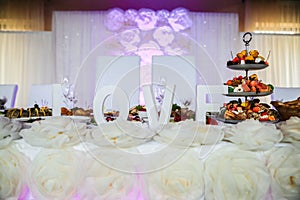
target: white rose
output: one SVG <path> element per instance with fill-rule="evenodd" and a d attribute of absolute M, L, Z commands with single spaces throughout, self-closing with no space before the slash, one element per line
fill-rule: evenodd
<path fill-rule="evenodd" d="M 36 146 L 50 148 L 60 148 L 68 146 L 72 146 L 77 144 L 83 140 L 85 135 L 88 131 L 85 123 L 80 123 L 75 121 L 70 118 L 64 117 L 52 117 L 44 120 L 33 122 L 30 129 L 23 129 L 20 133 L 23 137 L 26 142 L 33 146 Z"/>
<path fill-rule="evenodd" d="M 126 51 L 133 52 L 134 52 L 138 49 L 137 44 L 140 42 L 139 31 L 138 29 L 135 29 L 131 30 L 127 30 L 123 31 L 120 35 L 120 41 L 119 39 L 120 44 L 124 46 Z"/>
<path fill-rule="evenodd" d="M 158 141 L 169 143 L 172 145 L 181 146 L 186 146 L 186 147 L 190 146 L 211 145 L 219 143 L 223 138 L 223 133 L 221 128 L 217 126 L 213 126 L 205 125 L 202 123 L 191 120 L 187 120 L 176 123 L 170 123 L 164 126 L 158 134 L 154 139 Z"/>
<path fill-rule="evenodd" d="M 106 17 L 105 22 L 104 22 L 107 29 L 111 31 L 119 31 L 124 25 L 124 11 L 118 8 L 114 8 L 109 11 Z"/>
<path fill-rule="evenodd" d="M 147 127 L 143 127 L 141 123 L 134 123 L 116 119 L 115 121 L 108 123 L 104 123 L 100 124 L 96 127 L 92 128 L 92 129 L 88 138 L 88 135 L 86 140 L 99 146 L 114 147 L 118 147 L 123 148 L 132 147 L 144 143 L 152 138 L 155 133 L 150 131 Z"/>
<path fill-rule="evenodd" d="M 173 31 L 169 26 L 164 26 L 156 29 L 153 34 L 153 38 L 157 41 L 160 46 L 165 47 L 166 47 L 172 43 L 175 38 Z"/>
<path fill-rule="evenodd" d="M 300 194 L 300 151 L 296 149 L 291 146 L 282 146 L 284 147 L 279 147 L 274 150 L 270 155 L 267 161 L 268 161 L 267 167 L 268 167 L 270 172 L 273 179 L 276 184 L 272 187 L 273 194 L 276 198 L 274 199 L 279 199 L 283 196 L 288 199 L 293 199 L 295 200 L 299 198 Z"/>
<path fill-rule="evenodd" d="M 156 15 L 155 11 L 154 11 L 150 9 L 140 9 L 137 16 L 136 21 L 137 24 L 139 29 L 145 31 L 151 30 L 155 28 L 157 20 L 158 19 Z"/>
<path fill-rule="evenodd" d="M 125 11 L 124 16 L 125 19 L 124 20 L 125 25 L 131 27 L 135 27 L 136 25 L 135 18 L 137 17 L 138 13 L 138 11 L 134 9 L 129 9 Z"/>
<path fill-rule="evenodd" d="M 145 199 L 159 200 L 166 199 L 180 199 L 184 200 L 188 199 L 191 200 L 195 199 L 196 200 L 201 199 L 204 193 L 203 170 L 203 164 L 198 158 L 196 153 L 191 151 L 187 151 L 182 157 L 174 162 L 170 163 L 170 165 L 158 171 L 151 173 L 145 175 L 146 181 L 146 185 L 145 190 L 148 189 L 148 191 L 144 191 L 144 195 L 149 197 Z"/>
<path fill-rule="evenodd" d="M 0 149 L 3 148 L 5 148 L 13 139 L 17 139 L 21 137 L 20 136 L 19 133 L 22 128 L 22 124 L 20 122 L 11 120 L 11 119 L 4 117 L 0 117 Z"/>
<path fill-rule="evenodd" d="M 224 200 L 243 199 L 265 199 L 267 196 L 271 181 L 270 176 L 264 162 L 256 157 L 255 152 L 244 151 L 239 149 L 235 147 L 230 146 L 221 148 L 216 151 L 208 157 L 204 164 L 205 168 L 204 178 L 205 182 L 205 199 L 209 200 L 212 199 Z"/>
<path fill-rule="evenodd" d="M 185 30 L 191 27 L 192 23 L 191 19 L 190 18 L 187 10 L 183 8 L 175 8 L 171 13 L 169 18 L 168 19 L 169 23 L 174 30 L 176 32 Z"/>
<path fill-rule="evenodd" d="M 0 149 L 0 199 L 6 199 L 10 198 L 17 199 L 21 192 L 23 186 L 25 186 L 25 179 L 24 175 L 25 175 L 27 170 L 28 162 L 24 157 L 13 145 L 10 145 L 3 149 Z"/>
<path fill-rule="evenodd" d="M 45 149 L 38 154 L 32 162 L 29 171 L 28 175 L 28 179 L 29 187 L 34 198 L 40 200 L 47 199 L 65 199 L 63 200 L 71 199 L 75 194 L 77 186 L 80 181 L 80 166 L 84 160 L 80 156 L 79 152 L 77 152 L 73 149 Z"/>
<path fill-rule="evenodd" d="M 137 199 L 132 196 L 128 199 L 129 195 L 135 195 L 130 193 L 133 188 L 133 186 L 136 182 L 136 174 L 130 174 L 122 172 L 101 163 L 101 161 L 96 159 L 96 157 L 92 157 L 88 156 L 88 158 L 85 162 L 85 171 L 83 180 L 80 185 L 78 193 L 81 199 L 92 200 L 105 199 L 109 200 L 130 199 Z M 111 162 L 119 162 L 119 159 L 115 159 Z"/>
<path fill-rule="evenodd" d="M 285 142 L 289 142 L 293 144 L 295 146 L 299 148 L 300 146 L 300 118 L 298 117 L 291 117 L 291 118 L 280 124 L 279 127 L 282 132 L 284 137 L 283 140 Z"/>
<path fill-rule="evenodd" d="M 227 127 L 223 129 L 225 134 L 224 138 L 236 144 L 241 148 L 247 150 L 257 151 L 262 150 L 267 150 L 271 149 L 274 145 L 278 143 L 282 140 L 283 136 L 280 130 L 278 130 L 274 124 L 266 123 L 262 123 L 257 120 L 251 119 L 250 120 L 246 120 L 237 124 L 233 126 Z"/>

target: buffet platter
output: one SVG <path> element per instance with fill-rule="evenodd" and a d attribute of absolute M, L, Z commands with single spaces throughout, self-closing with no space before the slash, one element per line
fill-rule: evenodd
<path fill-rule="evenodd" d="M 244 121 L 246 120 L 238 120 L 230 119 L 226 119 L 223 117 L 218 117 L 214 119 L 217 119 L 215 120 L 222 122 L 226 124 L 237 124 Z M 266 123 L 277 124 L 275 123 L 279 122 L 279 118 L 276 119 L 272 121 L 259 121 L 262 123 Z"/>
<path fill-rule="evenodd" d="M 242 120 L 236 120 L 230 119 L 226 119 L 223 117 L 217 117 L 216 120 L 227 124 L 239 124 L 237 123 L 244 121 Z"/>
<path fill-rule="evenodd" d="M 268 92 L 231 92 L 223 95 L 230 97 L 238 97 L 242 96 L 247 97 L 265 96 L 267 96 L 273 93 L 272 91 Z"/>
<path fill-rule="evenodd" d="M 269 66 L 266 64 L 262 64 L 256 63 L 254 64 L 244 64 L 228 65 L 227 67 L 234 70 L 256 70 L 263 69 Z"/>
<path fill-rule="evenodd" d="M 38 116 L 36 117 L 25 117 L 17 118 L 13 118 L 13 120 L 18 121 L 25 123 L 31 123 L 35 121 L 44 120 L 48 118 L 52 118 L 56 116 Z M 69 118 L 77 122 L 87 123 L 88 122 L 92 119 L 91 118 L 86 116 L 59 116 L 65 118 Z"/>
<path fill-rule="evenodd" d="M 11 118 L 15 121 L 26 122 L 32 122 L 34 121 L 43 120 L 52 116 L 40 116 L 38 117 L 27 117 L 15 118 Z"/>

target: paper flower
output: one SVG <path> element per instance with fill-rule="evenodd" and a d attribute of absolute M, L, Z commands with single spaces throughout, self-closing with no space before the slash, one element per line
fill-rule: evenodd
<path fill-rule="evenodd" d="M 241 148 L 247 150 L 257 151 L 262 150 L 268 150 L 272 148 L 275 144 L 280 142 L 283 137 L 281 131 L 277 129 L 275 125 L 267 123 L 262 123 L 257 120 L 250 119 L 239 123 L 236 125 L 227 127 L 223 129 L 225 134 L 225 139 L 230 141 L 236 144 Z"/>
<path fill-rule="evenodd" d="M 171 13 L 167 10 L 163 10 L 165 9 L 157 11 L 157 15 L 156 13 L 158 19 L 157 20 L 157 27 L 165 26 L 169 26 L 168 18 L 170 14 Z"/>
<path fill-rule="evenodd" d="M 80 181 L 80 174 L 81 170 L 80 167 L 83 161 L 83 160 L 79 153 L 72 149 L 45 149 L 38 154 L 32 162 L 29 171 L 28 175 L 28 179 L 29 187 L 34 198 L 39 200 L 58 199 L 65 199 L 63 200 L 71 199 L 75 194 L 77 187 L 77 185 Z"/>
<path fill-rule="evenodd" d="M 36 146 L 48 148 L 60 148 L 68 146 L 72 146 L 77 144 L 82 141 L 85 135 L 88 131 L 85 123 L 77 122 L 68 117 L 62 117 L 51 117 L 44 120 L 33 122 L 30 129 L 23 129 L 20 133 L 23 137 L 26 142 L 33 146 Z"/>
<path fill-rule="evenodd" d="M 129 30 L 123 31 L 120 35 L 120 43 L 125 47 L 125 51 L 128 52 L 136 52 L 138 48 L 137 45 L 140 42 L 139 31 L 138 29 L 132 29 L 134 30 Z"/>
<path fill-rule="evenodd" d="M 272 191 L 273 199 L 283 199 L 283 197 L 290 199 L 295 199 L 293 200 L 299 199 L 300 195 L 300 151 L 291 146 L 285 146 L 281 147 L 277 147 L 270 155 L 267 161 L 267 166 L 276 185 L 273 186 Z"/>
<path fill-rule="evenodd" d="M 221 128 L 217 126 L 212 126 L 206 125 L 202 123 L 191 120 L 184 120 L 186 121 L 181 121 L 177 123 L 170 123 L 164 126 L 158 134 L 154 139 L 157 141 L 169 143 L 169 144 L 179 146 L 183 146 L 187 147 L 190 146 L 211 145 L 219 143 L 223 138 L 223 133 Z"/>
<path fill-rule="evenodd" d="M 123 27 L 124 23 L 124 11 L 118 8 L 113 8 L 115 9 L 111 9 L 108 13 L 105 20 L 105 25 L 108 30 L 113 31 L 118 31 Z"/>
<path fill-rule="evenodd" d="M 125 11 L 124 18 L 125 18 L 124 21 L 125 25 L 131 27 L 136 27 L 136 22 L 135 20 L 138 14 L 138 11 L 137 11 L 133 9 L 129 9 Z"/>
<path fill-rule="evenodd" d="M 153 34 L 153 38 L 157 41 L 160 46 L 165 47 L 166 47 L 172 43 L 175 38 L 174 33 L 173 35 L 173 30 L 168 26 L 164 26 L 156 29 Z"/>
<path fill-rule="evenodd" d="M 205 170 L 204 176 L 205 184 L 205 199 L 210 200 L 220 199 L 224 200 L 243 199 L 266 199 L 271 180 L 267 169 L 262 160 L 258 159 L 255 153 L 238 149 L 238 148 L 230 146 L 221 148 L 216 151 L 208 157 L 204 164 Z"/>
<path fill-rule="evenodd" d="M 3 149 L 0 149 L 0 199 L 7 199 L 11 198 L 14 199 L 18 199 L 22 189 L 25 184 L 25 179 L 24 175 L 25 175 L 27 171 L 28 161 L 24 157 L 13 145 L 10 145 Z"/>
<path fill-rule="evenodd" d="M 191 19 L 189 17 L 188 12 L 189 11 L 184 8 L 175 8 L 171 13 L 169 18 L 168 19 L 169 23 L 175 32 L 181 31 L 191 27 L 192 23 Z"/>
<path fill-rule="evenodd" d="M 204 193 L 203 170 L 203 165 L 201 161 L 197 158 L 197 154 L 191 151 L 187 151 L 182 157 L 165 168 L 162 169 L 155 172 L 151 173 L 145 175 L 145 188 L 144 195 L 147 197 L 144 199 L 153 199 L 157 200 L 168 199 L 186 200 L 187 199 L 192 200 L 196 200 L 201 199 Z"/>
<path fill-rule="evenodd" d="M 132 147 L 144 143 L 152 138 L 155 133 L 153 132 L 147 127 L 140 123 L 135 123 L 126 121 L 118 119 L 112 122 L 100 124 L 96 127 L 92 128 L 90 133 L 87 137 L 87 141 L 96 144 L 97 146 L 116 147 L 125 148 Z"/>
<path fill-rule="evenodd" d="M 100 199 L 114 200 L 125 199 L 130 199 L 126 198 L 129 194 L 133 186 L 136 181 L 136 174 L 130 174 L 116 170 L 117 169 L 110 168 L 110 166 L 106 166 L 94 157 L 88 157 L 85 163 L 86 170 L 85 171 L 83 180 L 80 185 L 78 193 L 81 199 L 95 200 Z M 119 162 L 119 159 L 113 159 L 112 162 Z"/>
<path fill-rule="evenodd" d="M 154 29 L 157 21 L 157 17 L 155 11 L 154 11 L 150 9 L 140 9 L 138 13 L 138 15 L 136 19 L 136 22 L 138 26 L 138 28 L 144 31 L 146 31 Z"/>
<path fill-rule="evenodd" d="M 11 120 L 11 119 L 4 117 L 0 117 L 0 149 L 3 148 L 5 148 L 13 139 L 17 139 L 21 137 L 20 136 L 19 133 L 22 128 L 22 124 L 20 122 Z"/>
<path fill-rule="evenodd" d="M 292 117 L 284 122 L 283 122 L 279 125 L 279 129 L 282 131 L 284 138 L 283 137 L 283 142 L 289 142 L 293 144 L 295 146 L 299 148 L 300 148 L 300 118 L 298 117 Z"/>

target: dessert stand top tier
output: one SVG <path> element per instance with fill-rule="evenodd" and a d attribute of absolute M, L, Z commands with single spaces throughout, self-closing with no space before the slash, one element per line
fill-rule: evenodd
<path fill-rule="evenodd" d="M 227 67 L 234 70 L 258 70 L 263 69 L 269 66 L 265 64 L 238 64 L 236 65 L 228 65 Z"/>

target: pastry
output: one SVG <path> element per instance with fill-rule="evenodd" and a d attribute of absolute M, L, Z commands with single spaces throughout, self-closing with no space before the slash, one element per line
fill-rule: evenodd
<path fill-rule="evenodd" d="M 12 118 L 16 118 L 29 117 L 37 117 L 48 116 L 52 116 L 52 109 L 47 107 L 41 107 L 41 108 L 36 104 L 35 103 L 34 107 L 25 109 L 23 108 L 12 108 L 5 111 L 5 117 Z"/>
<path fill-rule="evenodd" d="M 283 102 L 281 101 L 271 101 L 271 103 L 276 109 L 279 113 L 281 119 L 283 120 L 287 120 L 292 116 L 300 117 L 300 98 L 299 96 L 296 100 Z"/>

